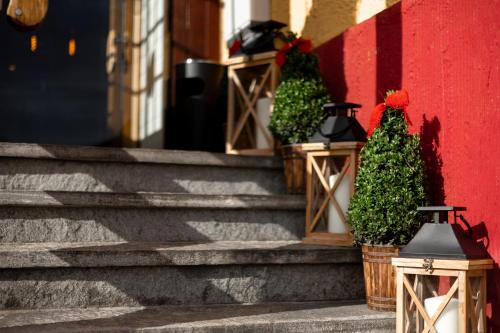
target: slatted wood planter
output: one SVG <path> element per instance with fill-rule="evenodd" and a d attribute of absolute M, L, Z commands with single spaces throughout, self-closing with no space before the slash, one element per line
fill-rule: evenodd
<path fill-rule="evenodd" d="M 306 191 L 306 152 L 302 148 L 302 144 L 293 144 L 291 145 L 285 145 L 281 148 L 284 164 L 284 170 L 287 187 L 287 192 L 290 194 L 304 194 Z"/>
<path fill-rule="evenodd" d="M 391 263 L 392 258 L 398 256 L 400 248 L 393 246 L 375 246 L 363 245 L 362 248 L 365 283 L 365 288 L 368 307 L 374 310 L 385 311 L 396 311 L 396 286 L 395 271 Z"/>

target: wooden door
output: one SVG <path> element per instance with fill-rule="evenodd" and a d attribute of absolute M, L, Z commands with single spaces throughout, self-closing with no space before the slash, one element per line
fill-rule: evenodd
<path fill-rule="evenodd" d="M 170 58 L 170 96 L 171 106 L 175 106 L 175 65 L 184 62 L 189 58 L 198 59 L 206 59 L 217 62 L 219 61 L 220 51 L 220 24 L 221 4 L 219 0 L 171 0 L 171 29 L 170 33 L 171 37 Z"/>

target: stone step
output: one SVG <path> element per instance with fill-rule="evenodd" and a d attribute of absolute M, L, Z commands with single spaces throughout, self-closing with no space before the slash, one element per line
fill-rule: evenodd
<path fill-rule="evenodd" d="M 132 307 L 110 308 L 68 309 L 23 311 L 0 311 L 0 331 L 6 333 L 79 333 L 102 332 L 112 333 L 133 332 L 156 333 L 246 333 L 250 332 L 269 333 L 322 333 L 326 332 L 389 333 L 395 331 L 395 314 L 388 312 L 376 312 L 368 309 L 365 304 L 358 304 L 350 302 L 305 302 L 303 303 L 289 303 L 249 305 L 223 305 L 180 307 L 165 306 L 161 307 Z"/>
<path fill-rule="evenodd" d="M 357 263 L 361 262 L 361 255 L 358 248 L 303 244 L 299 241 L 217 241 L 204 243 L 127 243 L 123 242 L 109 243 L 38 243 L 16 244 L 0 244 L 0 269 L 16 268 L 65 267 L 112 267 L 135 266 L 198 266 L 221 265 L 266 264 L 306 264 Z"/>
<path fill-rule="evenodd" d="M 36 244 L 3 244 L 0 253 L 0 309 L 62 308 L 69 307 L 99 307 L 188 304 L 235 304 L 294 301 L 327 301 L 361 299 L 364 295 L 362 266 L 359 249 L 303 245 L 297 242 L 213 242 L 205 244 Z"/>
<path fill-rule="evenodd" d="M 235 156 L 218 153 L 165 150 L 46 145 L 10 143 L 0 143 L 0 190 L 62 191 L 119 192 L 156 192 L 216 194 L 284 194 L 286 190 L 282 168 L 282 160 L 278 157 L 261 157 Z"/>
<path fill-rule="evenodd" d="M 98 242 L 102 241 L 153 242 L 227 240 L 289 240 L 300 239 L 304 232 L 305 205 L 303 196 L 285 195 L 211 195 L 156 193 L 115 193 L 0 191 L 0 243 L 53 242 Z"/>

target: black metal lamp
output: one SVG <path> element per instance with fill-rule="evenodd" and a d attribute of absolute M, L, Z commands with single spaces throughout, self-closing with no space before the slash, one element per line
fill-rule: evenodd
<path fill-rule="evenodd" d="M 445 206 L 431 206 L 429 207 L 420 207 L 416 210 L 423 212 L 432 213 L 432 223 L 424 223 L 424 224 L 413 239 L 400 252 L 399 256 L 406 258 L 429 258 L 434 259 L 438 258 L 447 259 L 468 259 L 483 259 L 490 258 L 485 248 L 472 240 L 472 230 L 469 224 L 461 214 L 457 215 L 458 212 L 467 210 L 463 207 Z M 448 224 L 448 213 L 453 212 L 454 219 L 453 224 Z M 468 231 L 465 231 L 457 222 L 459 218 L 465 225 Z"/>
<path fill-rule="evenodd" d="M 443 333 L 454 332 L 466 333 L 471 332 L 486 333 L 486 270 L 493 268 L 493 262 L 483 246 L 474 242 L 472 238 L 472 230 L 470 226 L 462 215 L 457 215 L 457 211 L 465 211 L 464 207 L 440 206 L 438 207 L 419 207 L 419 211 L 433 213 L 433 223 L 425 223 L 408 245 L 401 250 L 399 256 L 392 259 L 392 264 L 396 270 L 397 299 L 396 312 L 396 333 L 421 332 Z M 451 211 L 454 217 L 453 225 L 448 223 L 448 215 Z M 467 233 L 457 222 L 457 218 L 461 219 L 467 229 Z"/>
<path fill-rule="evenodd" d="M 318 130 L 313 136 L 309 138 L 309 142 L 314 143 L 323 143 L 327 144 L 333 142 L 348 142 L 350 141 L 367 142 L 367 133 L 359 123 L 355 117 L 356 109 L 361 107 L 361 105 L 353 103 L 346 102 L 344 103 L 328 103 L 323 106 L 325 117 L 324 121 Z"/>

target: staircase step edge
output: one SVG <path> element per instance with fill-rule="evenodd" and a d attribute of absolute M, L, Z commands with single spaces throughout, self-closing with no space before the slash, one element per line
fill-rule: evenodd
<path fill-rule="evenodd" d="M 378 312 L 370 310 L 358 301 L 343 302 L 307 302 L 295 303 L 291 302 L 250 305 L 171 306 L 99 308 L 43 310 L 20 310 L 0 311 L 0 329 L 5 333 L 26 332 L 48 333 L 63 332 L 73 333 L 80 332 L 123 332 L 188 333 L 202 332 L 206 333 L 225 332 L 293 332 L 395 332 L 395 314 L 388 312 Z"/>
<path fill-rule="evenodd" d="M 210 166 L 249 168 L 274 169 L 282 169 L 283 165 L 281 157 L 275 156 L 271 157 L 267 156 L 247 156 L 229 155 L 222 153 L 195 151 L 167 150 L 159 149 L 131 148 L 117 148 L 85 146 L 57 145 L 20 143 L 8 143 L 4 142 L 0 144 L 0 157 L 41 159 L 75 161 L 90 162 L 144 163 Z"/>
<path fill-rule="evenodd" d="M 233 195 L 229 194 L 225 195 L 177 193 L 156 193 L 148 192 L 130 193 L 96 192 L 52 191 L 0 191 L 0 206 L 45 207 L 69 207 L 124 208 L 187 208 L 240 209 L 265 209 L 288 210 L 305 210 L 305 198 L 301 195 Z"/>
<path fill-rule="evenodd" d="M 306 245 L 298 241 L 216 241 L 203 243 L 137 243 L 115 242 L 73 243 L 44 243 L 0 244 L 0 269 L 36 268 L 79 267 L 129 267 L 152 266 L 201 266 L 224 265 L 260 265 L 303 264 L 358 264 L 362 262 L 359 248 L 315 245 Z"/>

